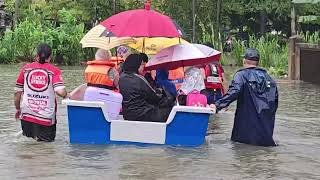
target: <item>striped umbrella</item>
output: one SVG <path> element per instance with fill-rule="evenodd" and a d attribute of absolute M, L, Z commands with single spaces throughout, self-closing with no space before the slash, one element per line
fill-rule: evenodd
<path fill-rule="evenodd" d="M 81 43 L 83 48 L 90 47 L 100 48 L 102 49 L 109 50 L 118 46 L 123 45 L 127 45 L 132 48 L 144 53 L 149 54 L 154 54 L 158 53 L 161 49 L 174 45 L 179 44 L 189 44 L 189 42 L 181 38 L 172 38 L 158 37 L 148 38 L 140 37 L 142 38 L 124 37 L 116 37 L 111 33 L 103 26 L 99 25 L 98 25 L 93 28 L 84 36 L 80 42 Z"/>
<path fill-rule="evenodd" d="M 136 41 L 134 38 L 130 37 L 116 37 L 107 31 L 105 27 L 101 25 L 98 25 L 93 28 L 81 39 L 80 43 L 81 43 L 83 48 L 90 47 L 100 48 L 103 49 L 108 50 L 118 46 L 133 43 L 137 42 Z"/>

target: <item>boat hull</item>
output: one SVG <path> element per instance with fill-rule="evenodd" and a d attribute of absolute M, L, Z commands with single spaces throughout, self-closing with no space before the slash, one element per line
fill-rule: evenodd
<path fill-rule="evenodd" d="M 119 120 L 110 120 L 106 111 L 107 106 L 100 102 L 91 102 L 67 100 L 63 102 L 67 105 L 70 144 L 135 144 L 139 145 L 150 144 L 167 145 L 190 146 L 198 146 L 204 143 L 209 117 L 212 112 L 210 109 L 206 108 L 181 106 L 175 106 L 169 116 L 166 122 L 162 123 L 156 122 L 131 121 L 118 119 Z"/>

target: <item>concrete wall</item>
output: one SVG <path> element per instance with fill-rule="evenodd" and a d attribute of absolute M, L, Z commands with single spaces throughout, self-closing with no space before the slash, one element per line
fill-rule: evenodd
<path fill-rule="evenodd" d="M 288 66 L 289 66 L 288 70 L 289 78 L 292 80 L 300 80 L 313 83 L 320 84 L 320 43 L 319 45 L 315 44 L 299 43 L 299 40 L 295 38 L 291 39 L 290 38 L 289 59 Z"/>
<path fill-rule="evenodd" d="M 315 49 L 301 48 L 300 53 L 300 79 L 307 82 L 311 82 L 313 83 L 320 84 L 320 47 L 319 49 Z"/>

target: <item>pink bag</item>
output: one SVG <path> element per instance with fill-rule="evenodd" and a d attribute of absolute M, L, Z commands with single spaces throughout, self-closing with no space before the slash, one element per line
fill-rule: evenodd
<path fill-rule="evenodd" d="M 191 92 L 187 95 L 186 105 L 189 106 L 193 106 L 206 107 L 207 105 L 207 97 L 204 95 L 199 93 L 201 92 L 195 90 Z"/>

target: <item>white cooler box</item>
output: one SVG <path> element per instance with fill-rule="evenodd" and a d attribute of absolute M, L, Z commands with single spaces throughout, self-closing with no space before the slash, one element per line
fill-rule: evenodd
<path fill-rule="evenodd" d="M 122 107 L 122 102 L 123 98 L 121 94 L 113 91 L 111 90 L 95 87 L 87 87 L 87 88 L 84 95 L 84 101 L 92 101 L 103 102 L 105 103 L 107 107 L 107 111 L 110 118 L 116 120 L 114 119 L 118 119 L 119 114 Z"/>

